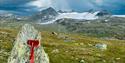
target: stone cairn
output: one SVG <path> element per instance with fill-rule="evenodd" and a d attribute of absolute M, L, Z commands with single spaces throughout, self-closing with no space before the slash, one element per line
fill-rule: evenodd
<path fill-rule="evenodd" d="M 10 57 L 8 59 L 8 63 L 31 63 L 29 62 L 30 60 L 29 61 L 30 56 L 30 48 L 27 44 L 27 42 L 29 39 L 34 40 L 39 40 L 40 43 L 41 41 L 41 35 L 34 27 L 29 24 L 25 24 L 22 28 L 23 29 L 19 32 L 14 44 L 14 46 L 11 53 Z M 34 61 L 36 63 L 49 63 L 49 59 L 42 46 L 39 45 L 39 47 L 35 48 L 34 51 L 35 56 Z"/>

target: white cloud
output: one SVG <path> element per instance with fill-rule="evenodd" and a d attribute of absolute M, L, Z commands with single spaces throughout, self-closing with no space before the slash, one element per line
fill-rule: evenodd
<path fill-rule="evenodd" d="M 26 4 L 27 7 L 27 5 L 30 6 L 34 6 L 38 8 L 38 10 L 40 10 L 44 8 L 51 7 L 52 7 L 58 10 L 69 10 L 70 8 L 68 2 L 69 1 L 63 0 L 34 0 L 36 1 L 32 1 Z"/>
<path fill-rule="evenodd" d="M 67 0 L 53 0 L 52 3 L 53 3 L 52 6 L 58 10 L 66 10 L 66 11 L 70 10 L 70 6 Z"/>
<path fill-rule="evenodd" d="M 102 5 L 104 1 L 105 0 L 95 0 L 95 3 L 99 5 Z"/>
<path fill-rule="evenodd" d="M 30 6 L 34 6 L 38 8 L 42 8 L 51 6 L 52 3 L 51 0 L 34 0 L 36 1 L 32 1 L 26 4 L 26 5 Z"/>
<path fill-rule="evenodd" d="M 98 3 L 102 3 L 104 1 L 102 0 L 97 0 L 94 2 Z"/>

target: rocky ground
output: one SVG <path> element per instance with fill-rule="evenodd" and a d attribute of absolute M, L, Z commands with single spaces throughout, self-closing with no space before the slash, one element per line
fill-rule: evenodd
<path fill-rule="evenodd" d="M 42 39 L 41 40 L 41 45 L 44 47 L 46 54 L 47 52 L 50 60 L 50 63 L 123 63 L 125 62 L 124 58 L 125 60 L 125 41 L 123 40 L 107 40 L 99 39 L 94 37 L 90 37 L 77 34 L 71 34 L 54 32 L 46 31 L 41 31 L 41 35 Z M 10 51 L 12 50 L 15 38 L 18 32 L 17 30 L 9 29 L 0 29 L 0 39 L 1 43 L 0 48 L 0 63 L 7 63 L 7 60 L 10 55 Z"/>
<path fill-rule="evenodd" d="M 16 51 L 11 50 L 15 47 L 19 48 L 18 47 L 19 43 L 17 43 L 17 36 L 22 26 L 27 23 L 32 24 L 35 28 L 37 30 L 41 33 L 39 35 L 41 38 L 41 44 L 48 55 L 50 60 L 50 63 L 125 63 L 125 33 L 124 35 L 125 29 L 125 18 L 123 17 L 119 17 L 105 16 L 100 16 L 100 18 L 94 20 L 74 19 L 70 19 L 64 18 L 56 20 L 57 21 L 52 24 L 41 25 L 41 22 L 47 22 L 52 20 L 56 18 L 58 14 L 54 9 L 50 8 L 48 9 L 43 11 L 39 13 L 32 16 L 22 17 L 14 16 L 14 15 L 6 17 L 7 16 L 0 17 L 0 63 L 7 63 L 8 58 L 9 58 L 14 55 L 11 51 L 16 52 L 18 51 Z M 22 48 L 18 49 L 22 52 L 27 51 L 24 49 L 20 49 Z M 18 45 L 15 46 L 15 41 Z M 14 59 L 12 58 L 11 58 L 12 60 Z M 25 58 L 24 56 L 23 59 Z"/>

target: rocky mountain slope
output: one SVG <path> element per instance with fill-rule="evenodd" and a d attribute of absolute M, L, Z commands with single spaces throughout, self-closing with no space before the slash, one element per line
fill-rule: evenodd
<path fill-rule="evenodd" d="M 38 12 L 38 13 L 31 16 L 30 16 L 29 20 L 39 22 L 39 23 L 44 22 L 50 21 L 54 19 L 55 19 L 58 14 L 58 12 L 54 9 L 51 7 L 50 7 L 46 9 L 41 11 L 42 12 Z"/>
<path fill-rule="evenodd" d="M 83 20 L 69 19 L 62 19 L 55 21 L 59 24 L 60 24 L 66 28 L 69 32 L 73 32 L 85 34 L 92 35 L 99 37 L 111 37 L 119 39 L 125 39 L 125 33 L 124 35 L 125 27 L 125 18 L 122 18 L 118 17 L 120 18 L 116 17 L 115 18 L 113 17 L 109 18 L 101 19 L 91 20 L 93 21 L 87 20 Z"/>

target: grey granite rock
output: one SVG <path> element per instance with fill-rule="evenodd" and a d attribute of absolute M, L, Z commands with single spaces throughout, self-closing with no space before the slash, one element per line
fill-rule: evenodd
<path fill-rule="evenodd" d="M 22 28 L 23 29 L 19 32 L 15 42 L 15 44 L 12 50 L 10 57 L 8 59 L 8 63 L 29 63 L 30 52 L 30 48 L 27 44 L 27 40 L 31 39 L 34 40 L 39 40 L 41 43 L 41 35 L 34 27 L 29 24 L 25 24 Z M 49 59 L 42 46 L 39 44 L 39 47 L 35 48 L 34 50 L 35 52 L 34 51 L 35 55 L 35 63 L 49 63 Z"/>

